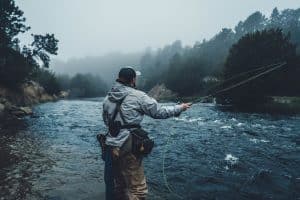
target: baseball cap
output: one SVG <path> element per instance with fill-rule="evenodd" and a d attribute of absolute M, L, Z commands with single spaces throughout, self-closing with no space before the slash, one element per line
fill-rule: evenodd
<path fill-rule="evenodd" d="M 140 76 L 141 74 L 141 72 L 139 71 L 134 70 L 134 68 L 130 66 L 124 66 L 126 67 L 122 67 L 119 72 L 119 78 L 122 78 L 129 81 L 136 77 L 136 76 Z"/>

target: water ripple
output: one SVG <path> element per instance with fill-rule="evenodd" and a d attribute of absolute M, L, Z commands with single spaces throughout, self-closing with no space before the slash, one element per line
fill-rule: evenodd
<path fill-rule="evenodd" d="M 295 199 L 300 198 L 300 141 L 300 116 L 275 116 L 264 114 L 234 113 L 218 111 L 214 106 L 205 107 L 201 104 L 194 104 L 192 109 L 178 117 L 165 120 L 156 120 L 149 118 L 145 118 L 143 126 L 155 141 L 156 145 L 151 155 L 144 159 L 145 169 L 148 180 L 150 194 L 148 199 L 177 199 L 174 195 L 168 192 L 162 176 L 162 161 L 163 153 L 166 149 L 166 174 L 171 187 L 185 199 Z M 82 100 L 66 100 L 38 105 L 34 109 L 34 115 L 27 118 L 17 126 L 15 121 L 12 126 L 1 127 L 0 142 L 0 192 L 3 199 L 104 199 L 103 162 L 100 157 L 100 149 L 95 137 L 98 132 L 106 130 L 102 121 L 102 98 Z M 167 144 L 169 137 L 171 142 Z"/>

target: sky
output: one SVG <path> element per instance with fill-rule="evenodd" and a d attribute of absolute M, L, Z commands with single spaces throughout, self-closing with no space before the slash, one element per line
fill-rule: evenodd
<path fill-rule="evenodd" d="M 193 45 L 196 41 L 200 41 L 211 38 L 223 28 L 233 28 L 241 20 L 245 20 L 247 16 L 256 11 L 261 11 L 264 15 L 269 16 L 275 6 L 280 10 L 288 8 L 300 8 L 300 0 L 16 0 L 16 4 L 24 11 L 24 15 L 27 20 L 27 24 L 31 26 L 30 32 L 20 37 L 24 45 L 31 42 L 30 33 L 41 34 L 50 33 L 54 33 L 59 42 L 59 50 L 56 58 L 65 61 L 71 58 L 81 58 L 89 56 L 100 56 L 113 52 L 132 53 L 145 50 L 148 46 L 154 49 L 161 48 L 165 45 L 169 44 L 176 40 L 181 40 L 184 45 Z"/>

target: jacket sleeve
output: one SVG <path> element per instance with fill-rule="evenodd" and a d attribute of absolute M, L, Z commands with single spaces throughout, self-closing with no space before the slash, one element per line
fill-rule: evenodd
<path fill-rule="evenodd" d="M 158 103 L 155 99 L 148 96 L 147 94 L 143 93 L 140 99 L 140 105 L 143 112 L 145 114 L 155 119 L 164 119 L 180 115 L 180 114 L 183 110 L 181 106 L 180 105 L 170 106 L 163 106 Z"/>

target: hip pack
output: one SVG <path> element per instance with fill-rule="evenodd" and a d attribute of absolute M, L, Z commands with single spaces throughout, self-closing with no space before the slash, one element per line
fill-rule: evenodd
<path fill-rule="evenodd" d="M 148 137 L 148 133 L 144 130 L 140 128 L 139 128 L 131 131 L 132 139 L 132 153 L 136 155 L 137 156 L 146 156 L 151 153 L 152 149 L 154 146 L 154 141 Z"/>
<path fill-rule="evenodd" d="M 121 101 L 116 103 L 116 107 L 115 111 L 111 120 L 109 120 L 109 132 L 112 137 L 117 137 L 121 129 L 129 129 L 132 136 L 132 153 L 136 155 L 137 156 L 145 156 L 151 153 L 152 149 L 154 146 L 154 141 L 148 137 L 148 133 L 144 130 L 143 130 L 139 124 L 127 124 L 123 114 L 121 110 L 121 104 L 123 103 L 124 97 Z M 123 126 L 120 121 L 115 121 L 116 117 L 119 112 L 121 118 L 123 122 Z"/>

